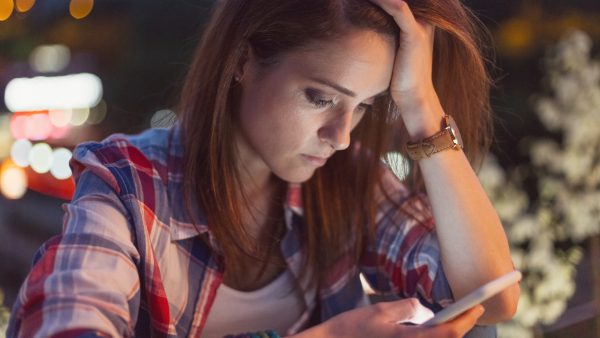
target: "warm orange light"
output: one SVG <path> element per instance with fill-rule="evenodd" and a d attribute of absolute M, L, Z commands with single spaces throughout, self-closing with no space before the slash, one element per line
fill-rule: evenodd
<path fill-rule="evenodd" d="M 34 171 L 29 167 L 24 169 L 27 175 L 28 183 L 28 189 L 47 195 L 66 200 L 71 200 L 75 189 L 74 181 L 72 177 L 64 180 L 58 180 L 49 173 L 39 174 Z"/>
<path fill-rule="evenodd" d="M 34 5 L 35 4 L 35 0 L 16 0 L 16 7 L 17 11 L 24 13 L 31 9 Z"/>
<path fill-rule="evenodd" d="M 28 180 L 26 173 L 23 168 L 21 168 L 16 165 L 9 159 L 5 159 L 0 168 L 0 191 L 6 198 L 11 199 L 18 199 L 22 197 L 27 190 L 27 186 Z"/>
<path fill-rule="evenodd" d="M 93 0 L 71 0 L 69 8 L 70 13 L 73 18 L 78 19 L 82 19 L 89 15 L 93 8 L 94 2 Z"/>
<path fill-rule="evenodd" d="M 0 0 L 0 21 L 4 21 L 8 19 L 11 15 L 14 9 L 14 4 L 13 0 Z"/>
<path fill-rule="evenodd" d="M 502 46 L 501 51 L 508 54 L 515 55 L 519 55 L 531 48 L 534 44 L 536 37 L 535 28 L 535 24 L 529 20 L 522 18 L 514 18 L 506 21 L 499 30 L 499 44 Z"/>

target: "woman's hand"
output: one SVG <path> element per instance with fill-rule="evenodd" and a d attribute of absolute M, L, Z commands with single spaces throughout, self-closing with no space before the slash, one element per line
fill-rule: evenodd
<path fill-rule="evenodd" d="M 407 3 L 401 0 L 370 0 L 392 16 L 400 29 L 399 46 L 396 56 L 394 68 L 390 85 L 390 92 L 399 109 L 405 124 L 412 139 L 416 141 L 440 131 L 440 124 L 444 113 L 433 85 L 432 78 L 432 67 L 434 36 L 435 28 L 432 24 L 416 20 Z"/>
<path fill-rule="evenodd" d="M 479 305 L 466 312 L 462 315 L 449 322 L 433 327 L 423 327 L 416 325 L 412 326 L 397 324 L 398 321 L 404 321 L 421 323 L 432 317 L 433 313 L 428 309 L 421 305 L 417 299 L 413 298 L 390 302 L 384 302 L 348 311 L 338 315 L 323 323 L 290 338 L 315 338 L 334 337 L 338 338 L 366 337 L 391 338 L 446 337 L 451 338 L 464 336 L 475 324 L 484 311 L 483 307 Z"/>
<path fill-rule="evenodd" d="M 463 151 L 445 151 L 419 161 L 419 167 L 423 177 L 435 220 L 444 271 L 454 296 L 459 299 L 478 287 L 514 269 L 506 236 L 498 216 Z M 400 39 L 390 86 L 391 95 L 398 106 L 405 125 L 412 141 L 419 141 L 440 131 L 442 118 L 444 112 L 434 88 L 432 78 L 434 34 L 435 28 L 432 24 L 416 20 L 408 5 L 403 0 L 370 0 L 392 16 L 400 29 Z M 489 324 L 510 319 L 515 313 L 519 296 L 519 286 L 515 284 L 484 303 L 488 310 L 478 323 Z"/>

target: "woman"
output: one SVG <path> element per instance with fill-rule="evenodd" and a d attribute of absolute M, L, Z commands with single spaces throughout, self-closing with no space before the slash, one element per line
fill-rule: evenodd
<path fill-rule="evenodd" d="M 8 336 L 166 336 L 220 337 L 226 334 L 274 329 L 254 334 L 260 336 L 294 335 L 298 337 L 460 337 L 476 323 L 488 324 L 511 318 L 516 308 L 518 285 L 508 289 L 485 303 L 485 314 L 480 306 L 451 322 L 432 328 L 396 324 L 397 320 L 419 322 L 431 314 L 421 303 L 435 311 L 480 285 L 513 269 L 503 229 L 470 164 L 481 159 L 489 142 L 488 80 L 475 38 L 475 30 L 467 11 L 456 1 L 414 1 L 410 6 L 399 0 L 287 0 L 219 1 L 193 60 L 181 96 L 179 121 L 169 130 L 152 130 L 136 136 L 115 135 L 102 142 L 79 145 L 72 164 L 77 183 L 76 195 L 66 207 L 64 234 L 44 244 L 17 300 Z M 412 158 L 411 179 L 401 183 L 380 160 L 399 143 L 403 153 Z M 361 271 L 374 289 L 409 299 L 369 306 L 358 277 Z M 442 128 L 449 124 L 462 132 L 462 141 Z"/>

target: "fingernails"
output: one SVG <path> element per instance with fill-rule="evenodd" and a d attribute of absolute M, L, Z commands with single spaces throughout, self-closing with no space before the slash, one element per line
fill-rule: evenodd
<path fill-rule="evenodd" d="M 485 312 L 485 308 L 481 305 L 477 305 L 476 308 L 476 313 L 477 317 L 480 317 Z"/>

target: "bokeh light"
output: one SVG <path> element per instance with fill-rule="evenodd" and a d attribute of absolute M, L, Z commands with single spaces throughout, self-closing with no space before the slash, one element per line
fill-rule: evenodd
<path fill-rule="evenodd" d="M 90 111 L 90 113 L 87 122 L 88 124 L 95 125 L 100 124 L 105 118 L 107 114 L 107 105 L 105 101 L 101 100 L 98 104 L 97 106 L 93 107 Z"/>
<path fill-rule="evenodd" d="M 71 118 L 69 123 L 74 126 L 80 126 L 84 124 L 87 120 L 90 114 L 90 109 L 88 108 L 83 108 L 79 109 L 73 109 L 72 112 Z"/>
<path fill-rule="evenodd" d="M 167 128 L 173 125 L 176 120 L 177 116 L 174 112 L 168 109 L 163 109 L 155 112 L 151 119 L 151 128 Z"/>
<path fill-rule="evenodd" d="M 36 47 L 30 54 L 29 61 L 31 68 L 39 72 L 45 73 L 54 72 L 59 72 L 65 69 L 70 62 L 71 54 L 69 48 L 64 45 L 57 44 L 55 45 L 44 45 Z"/>
<path fill-rule="evenodd" d="M 4 21 L 8 19 L 11 16 L 14 9 L 14 5 L 13 0 L 0 0 L 0 21 Z"/>
<path fill-rule="evenodd" d="M 65 148 L 56 148 L 53 153 L 53 160 L 52 165 L 50 171 L 53 176 L 57 179 L 62 180 L 69 178 L 72 174 L 71 170 L 69 166 L 69 162 L 72 156 L 71 151 Z"/>
<path fill-rule="evenodd" d="M 15 165 L 25 168 L 25 167 L 29 166 L 29 155 L 32 148 L 32 144 L 29 140 L 25 139 L 19 139 L 12 144 L 11 151 L 11 158 Z"/>
<path fill-rule="evenodd" d="M 10 116 L 6 114 L 0 114 L 0 158 L 6 157 L 10 155 L 10 147 L 14 140 L 10 131 Z"/>
<path fill-rule="evenodd" d="M 25 131 L 25 137 L 31 140 L 43 140 L 47 139 L 50 135 L 52 131 L 52 125 L 50 121 L 49 117 L 47 113 L 36 113 L 38 114 L 33 114 L 27 117 Z"/>
<path fill-rule="evenodd" d="M 94 2 L 93 0 L 71 0 L 69 7 L 69 11 L 72 17 L 76 19 L 82 19 L 89 15 L 93 8 Z"/>
<path fill-rule="evenodd" d="M 9 199 L 18 199 L 22 197 L 27 190 L 27 182 L 28 184 L 27 176 L 24 170 L 16 165 L 9 159 L 5 159 L 0 168 L 0 190 L 5 197 Z"/>
<path fill-rule="evenodd" d="M 53 153 L 51 147 L 46 143 L 42 142 L 34 145 L 31 150 L 29 154 L 29 160 L 31 168 L 36 172 L 40 174 L 43 174 L 48 172 L 52 166 L 53 158 Z"/>
<path fill-rule="evenodd" d="M 535 46 L 536 32 L 535 34 L 536 27 L 534 23 L 524 18 L 512 18 L 504 23 L 498 33 L 498 43 L 501 47 L 500 49 L 502 53 L 513 56 L 520 55 L 526 52 L 534 46 Z"/>
<path fill-rule="evenodd" d="M 52 109 L 67 109 L 89 107 L 93 107 L 97 105 L 102 97 L 103 89 L 101 80 L 96 75 L 88 73 L 80 73 L 71 75 L 51 77 L 17 78 L 11 80 L 7 85 L 5 91 L 5 103 L 9 110 L 13 112 L 24 111 L 32 111 Z"/>
<path fill-rule="evenodd" d="M 16 10 L 23 13 L 29 11 L 34 5 L 36 1 L 34 0 L 16 0 Z"/>
<path fill-rule="evenodd" d="M 72 115 L 72 110 L 68 109 L 60 109 L 56 110 L 50 110 L 49 113 L 49 119 L 52 124 L 56 127 L 64 127 L 68 125 L 71 119 Z"/>
<path fill-rule="evenodd" d="M 76 125 L 80 125 L 86 120 L 86 116 L 89 115 L 89 109 L 76 110 L 77 114 L 73 117 L 73 110 L 57 110 L 33 112 L 19 112 L 12 115 L 10 119 L 10 133 L 14 139 L 27 139 L 35 141 L 39 141 L 49 139 L 59 139 L 64 137 L 68 134 L 72 127 L 72 119 Z"/>
<path fill-rule="evenodd" d="M 10 124 L 10 128 L 13 138 L 18 139 L 26 138 L 26 125 L 28 120 L 27 116 L 14 114 L 11 118 Z"/>
<path fill-rule="evenodd" d="M 68 126 L 60 127 L 54 127 L 51 133 L 48 138 L 54 140 L 61 139 L 67 136 L 71 129 L 71 125 L 66 125 Z"/>

